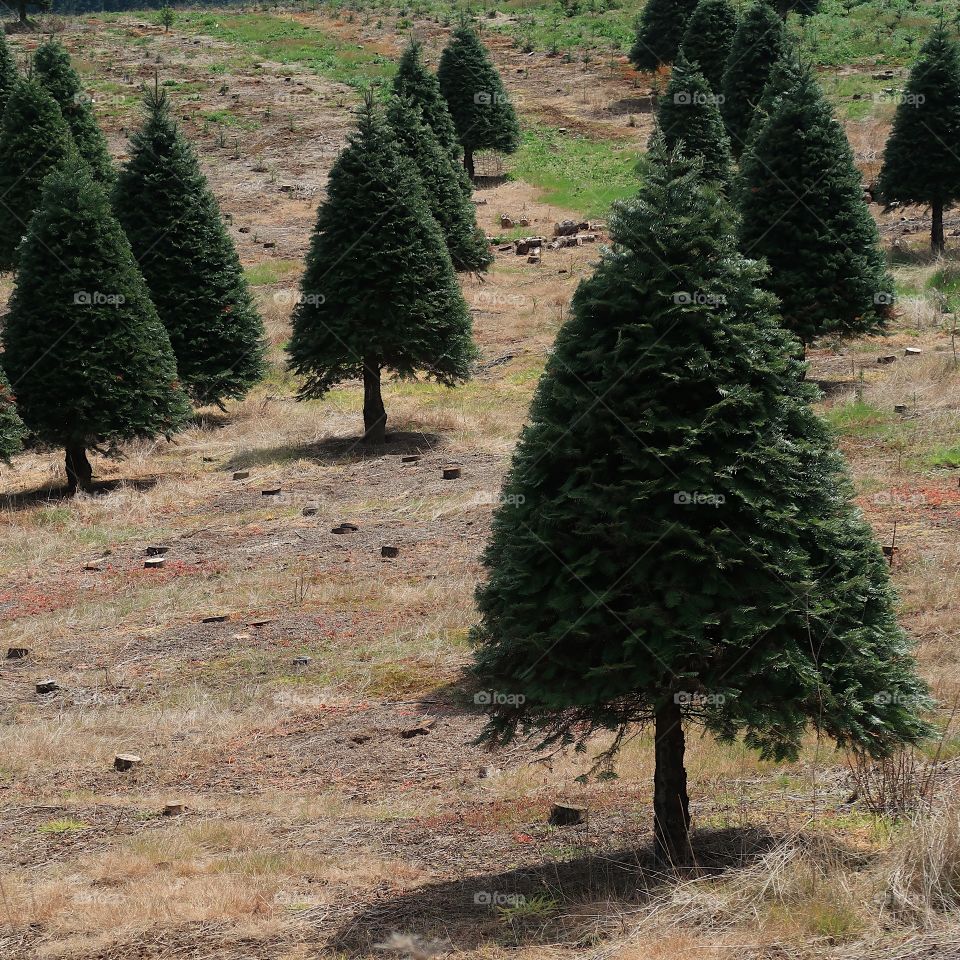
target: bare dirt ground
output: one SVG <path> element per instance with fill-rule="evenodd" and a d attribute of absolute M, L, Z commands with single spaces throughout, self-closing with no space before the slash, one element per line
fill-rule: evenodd
<path fill-rule="evenodd" d="M 393 934 L 416 935 L 460 956 L 543 958 L 947 957 L 954 928 L 886 913 L 892 863 L 920 839 L 858 805 L 842 756 L 815 740 L 796 765 L 765 765 L 743 750 L 692 737 L 690 767 L 702 878 L 678 885 L 648 863 L 650 752 L 643 737 L 627 746 L 615 781 L 578 781 L 590 757 L 540 755 L 527 743 L 493 755 L 473 743 L 483 722 L 465 669 L 480 555 L 499 485 L 552 339 L 597 251 L 591 247 L 546 252 L 539 266 L 503 252 L 487 280 L 463 279 L 484 361 L 476 381 L 458 390 L 396 383 L 385 393 L 393 438 L 383 452 L 358 447 L 360 392 L 349 385 L 322 402 L 297 403 L 280 355 L 301 262 L 330 165 L 352 125 L 353 90 L 297 68 L 239 57 L 229 44 L 129 20 L 104 24 L 92 17 L 63 35 L 88 75 L 110 83 L 100 107 L 117 157 L 134 117 L 129 97 L 159 69 L 204 160 L 268 323 L 278 371 L 253 396 L 225 412 L 206 411 L 174 442 L 131 446 L 124 461 L 97 460 L 98 494 L 63 500 L 58 456 L 28 452 L 0 475 L 0 648 L 27 647 L 26 658 L 0 661 L 0 956 L 25 958 L 270 958 L 367 955 Z M 957 383 L 947 322 L 921 296 L 907 303 L 893 336 L 813 352 L 811 375 L 825 382 L 827 411 L 857 397 L 881 410 L 908 409 L 879 423 L 876 436 L 846 438 L 862 502 L 886 544 L 896 535 L 895 574 L 926 671 L 946 705 L 960 692 L 957 648 L 960 499 L 954 472 L 933 471 L 916 451 L 957 434 Z M 644 143 L 651 127 L 644 92 L 618 63 L 584 66 L 520 53 L 497 41 L 494 54 L 525 116 L 595 137 Z M 495 234 L 501 213 L 531 218 L 531 235 L 576 212 L 543 205 L 531 185 L 512 181 L 486 183 L 476 193 L 481 224 Z M 558 829 L 546 821 L 555 801 L 588 807 L 586 824 Z M 944 791 L 955 785 L 957 748 L 949 743 L 939 777 Z M 359 28 L 310 15 L 301 18 L 356 40 Z M 149 546 L 168 547 L 162 569 L 143 568 Z M 228 130 L 204 118 L 227 104 L 235 122 Z M 933 271 L 920 255 L 904 271 L 919 282 Z M 117 752 L 143 758 L 131 772 L 112 769 Z M 38 695 L 35 683 L 47 678 L 60 689 Z M 450 464 L 462 467 L 459 480 L 442 479 Z M 884 228 L 896 232 L 900 214 L 887 214 Z"/>

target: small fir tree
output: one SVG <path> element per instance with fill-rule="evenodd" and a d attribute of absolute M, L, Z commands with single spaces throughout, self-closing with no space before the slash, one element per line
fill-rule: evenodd
<path fill-rule="evenodd" d="M 431 128 L 424 122 L 420 110 L 411 101 L 394 98 L 388 112 L 388 118 L 401 151 L 416 167 L 425 188 L 428 204 L 443 233 L 455 269 L 459 271 L 483 271 L 488 268 L 493 258 L 484 234 L 477 226 L 475 207 L 468 198 L 469 182 L 461 164 L 452 161 Z"/>
<path fill-rule="evenodd" d="M 679 147 L 686 157 L 701 160 L 703 176 L 726 185 L 730 178 L 732 161 L 729 142 L 719 111 L 716 96 L 701 73 L 688 63 L 681 52 L 673 68 L 665 96 L 660 101 L 657 117 L 659 132 L 668 150 L 672 152 Z"/>
<path fill-rule="evenodd" d="M 320 207 L 301 286 L 301 298 L 294 311 L 289 349 L 291 368 L 306 378 L 301 397 L 321 397 L 340 381 L 363 378 L 365 439 L 371 443 L 384 443 L 386 418 L 381 392 L 381 372 L 387 368 L 402 377 L 412 377 L 420 371 L 448 386 L 468 379 L 476 355 L 470 319 L 440 227 L 430 212 L 423 186 L 411 161 L 401 155 L 392 131 L 368 95 L 359 119 L 359 126 L 331 169 L 326 200 Z"/>
<path fill-rule="evenodd" d="M 8 98 L 19 78 L 16 66 L 4 33 L 0 30 L 0 116 L 1 118 Z"/>
<path fill-rule="evenodd" d="M 436 76 L 428 70 L 422 59 L 422 45 L 417 40 L 411 40 L 400 59 L 393 83 L 393 91 L 399 98 L 407 98 L 420 108 L 425 122 L 430 126 L 440 142 L 456 164 L 461 164 L 462 149 L 454 122 Z M 468 191 L 471 186 L 467 180 Z"/>
<path fill-rule="evenodd" d="M 119 177 L 114 192 L 114 209 L 128 236 L 159 315 L 171 338 L 181 380 L 196 404 L 222 404 L 228 398 L 242 398 L 265 373 L 265 340 L 263 324 L 252 299 L 235 247 L 223 223 L 219 208 L 192 148 L 172 120 L 165 92 L 158 88 L 145 96 L 145 124 L 132 138 L 129 161 Z"/>
<path fill-rule="evenodd" d="M 755 111 L 764 91 L 772 67 L 787 51 L 787 40 L 783 23 L 769 3 L 758 0 L 740 21 L 731 46 L 722 82 L 723 101 L 721 110 L 728 132 L 734 157 L 739 157 L 746 143 L 749 128 Z"/>
<path fill-rule="evenodd" d="M 886 271 L 878 230 L 862 197 L 862 181 L 842 126 L 837 123 L 810 70 L 804 69 L 797 83 L 776 101 L 773 113 L 742 160 L 741 208 L 741 244 L 746 255 L 765 258 L 771 268 L 767 286 L 780 298 L 784 323 L 805 345 L 824 333 L 842 336 L 876 332 L 884 326 L 892 301 L 893 283 Z"/>
<path fill-rule="evenodd" d="M 44 183 L 42 200 L 22 246 L 20 264 L 3 332 L 4 367 L 17 388 L 18 409 L 25 423 L 40 442 L 64 447 L 69 489 L 90 488 L 92 475 L 87 449 L 114 446 L 122 441 L 171 433 L 183 424 L 191 411 L 178 382 L 174 356 L 122 228 L 112 213 L 104 188 L 93 180 L 86 162 L 75 155 L 54 171 Z"/>
<path fill-rule="evenodd" d="M 2 369 L 0 369 L 0 461 L 9 462 L 10 458 L 20 450 L 26 431 L 17 411 L 13 392 Z"/>
<path fill-rule="evenodd" d="M 737 28 L 737 14 L 729 0 L 700 0 L 689 19 L 683 36 L 681 49 L 687 61 L 697 66 L 714 92 L 719 95 L 722 91 L 722 80 L 731 45 Z"/>
<path fill-rule="evenodd" d="M 519 124 L 514 109 L 501 80 L 477 34 L 464 20 L 455 31 L 440 60 L 437 75 L 441 90 L 450 110 L 464 154 L 464 166 L 471 181 L 474 176 L 474 152 L 486 149 L 512 154 L 518 149 L 520 140 Z"/>
<path fill-rule="evenodd" d="M 639 70 L 652 71 L 663 65 L 672 63 L 682 42 L 687 23 L 697 4 L 697 0 L 648 0 L 638 20 L 636 37 L 629 53 L 630 62 Z"/>
<path fill-rule="evenodd" d="M 69 54 L 58 41 L 50 39 L 37 48 L 33 61 L 33 74 L 58 104 L 70 129 L 78 151 L 90 166 L 93 176 L 102 183 L 110 183 L 115 175 L 105 138 L 96 120 L 91 99 L 84 90 L 79 75 L 71 64 Z"/>
<path fill-rule="evenodd" d="M 760 267 L 736 253 L 731 214 L 711 186 L 676 164 L 656 163 L 638 199 L 620 209 L 611 227 L 615 246 L 575 294 L 572 317 L 560 331 L 510 467 L 484 559 L 490 578 L 478 591 L 480 622 L 474 633 L 477 673 L 484 684 L 504 695 L 492 700 L 486 738 L 502 743 L 519 731 L 540 730 L 551 743 L 583 743 L 599 730 L 615 731 L 614 749 L 633 724 L 653 722 L 655 739 L 654 822 L 658 857 L 680 866 L 691 863 L 684 724 L 700 723 L 725 742 L 738 738 L 767 758 L 795 757 L 808 724 L 846 745 L 880 757 L 928 732 L 920 715 L 929 703 L 904 634 L 896 620 L 886 564 L 868 526 L 850 501 L 852 491 L 827 429 L 810 408 L 815 391 L 802 381 L 795 341 L 779 325 L 772 297 L 759 291 Z"/>
<path fill-rule="evenodd" d="M 168 33 L 171 27 L 176 22 L 176 15 L 173 9 L 169 5 L 165 4 L 159 10 L 158 18 L 160 23 L 164 28 L 164 32 Z"/>
<path fill-rule="evenodd" d="M 942 23 L 937 26 L 921 49 L 912 69 L 894 118 L 893 127 L 886 145 L 879 182 L 880 190 L 888 199 L 930 205 L 932 212 L 931 246 L 934 253 L 941 254 L 945 247 L 943 216 L 945 207 L 960 198 L 960 52 Z"/>

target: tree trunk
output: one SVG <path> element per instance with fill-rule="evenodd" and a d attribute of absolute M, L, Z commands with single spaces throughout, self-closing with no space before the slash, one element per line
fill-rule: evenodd
<path fill-rule="evenodd" d="M 76 493 L 78 489 L 89 491 L 92 486 L 92 468 L 86 454 L 85 446 L 81 444 L 65 446 L 65 462 L 69 493 Z"/>
<path fill-rule="evenodd" d="M 381 392 L 380 373 L 380 364 L 375 358 L 365 358 L 364 363 L 363 379 L 364 383 L 364 420 L 365 430 L 364 441 L 369 444 L 382 444 L 386 442 L 385 426 L 387 418 Z"/>
<path fill-rule="evenodd" d="M 27 26 L 27 3 L 22 1 L 18 4 L 19 18 L 19 22 L 21 26 Z"/>
<path fill-rule="evenodd" d="M 475 168 L 472 148 L 464 147 L 464 167 L 472 184 L 475 177 Z"/>
<path fill-rule="evenodd" d="M 932 207 L 931 251 L 936 255 L 943 255 L 945 248 L 945 243 L 943 221 L 944 204 L 941 202 L 933 202 Z"/>
<path fill-rule="evenodd" d="M 680 706 L 672 696 L 655 711 L 655 750 L 654 805 L 655 850 L 658 861 L 678 868 L 690 866 L 693 860 L 689 837 L 690 820 L 686 773 L 684 763 L 685 743 Z"/>

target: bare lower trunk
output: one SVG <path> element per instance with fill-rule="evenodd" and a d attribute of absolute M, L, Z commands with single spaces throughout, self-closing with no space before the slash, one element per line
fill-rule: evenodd
<path fill-rule="evenodd" d="M 471 182 L 473 182 L 475 175 L 475 169 L 472 149 L 464 147 L 464 167 Z"/>
<path fill-rule="evenodd" d="M 672 696 L 655 711 L 654 829 L 657 861 L 676 867 L 690 866 L 693 860 L 689 837 L 690 820 L 686 773 L 684 763 L 685 743 L 680 706 Z"/>
<path fill-rule="evenodd" d="M 933 203 L 932 211 L 931 250 L 936 255 L 942 255 L 945 249 L 945 242 L 943 220 L 943 215 L 944 207 L 943 203 Z"/>
<path fill-rule="evenodd" d="M 363 380 L 364 384 L 364 422 L 365 428 L 364 441 L 369 444 L 383 444 L 386 440 L 385 427 L 387 418 L 381 392 L 380 371 L 380 364 L 374 358 L 366 358 L 364 362 Z"/>
<path fill-rule="evenodd" d="M 74 494 L 78 489 L 86 491 L 90 490 L 92 486 L 92 468 L 86 454 L 86 448 L 82 445 L 68 445 L 65 449 L 65 464 L 69 491 Z"/>

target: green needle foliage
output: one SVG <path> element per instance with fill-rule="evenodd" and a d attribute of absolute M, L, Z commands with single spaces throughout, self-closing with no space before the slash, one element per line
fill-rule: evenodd
<path fill-rule="evenodd" d="M 652 71 L 664 64 L 672 63 L 681 45 L 687 23 L 697 4 L 697 0 L 648 0 L 639 18 L 636 37 L 629 54 L 630 61 L 639 70 Z"/>
<path fill-rule="evenodd" d="M 725 185 L 729 182 L 732 162 L 729 141 L 720 115 L 716 96 L 702 74 L 688 63 L 681 52 L 672 70 L 666 93 L 660 103 L 657 117 L 659 130 L 669 152 L 679 148 L 687 158 L 701 160 L 704 177 Z"/>
<path fill-rule="evenodd" d="M 0 255 L 0 270 L 12 270 L 16 265 L 16 250 L 40 201 L 41 187 L 45 176 L 75 148 L 70 131 L 58 105 L 40 84 L 32 79 L 23 79 L 15 85 L 8 98 L 0 127 Z"/>
<path fill-rule="evenodd" d="M 796 757 L 807 725 L 847 746 L 881 756 L 928 733 L 920 714 L 930 704 L 904 633 L 896 621 L 887 564 L 865 520 L 851 502 L 852 489 L 827 427 L 811 411 L 816 391 L 802 380 L 796 341 L 780 326 L 773 297 L 759 289 L 763 268 L 737 253 L 731 210 L 694 169 L 659 158 L 636 200 L 619 208 L 612 225 L 613 248 L 575 294 L 572 316 L 560 331 L 508 472 L 484 560 L 490 577 L 478 591 L 480 622 L 474 633 L 477 675 L 492 692 L 486 738 L 503 743 L 519 732 L 539 730 L 548 742 L 582 742 L 599 729 L 624 734 L 634 723 L 655 723 L 654 811 L 658 853 L 675 864 L 690 862 L 683 723 L 698 722 L 726 742 L 737 738 L 766 758 Z"/>
<path fill-rule="evenodd" d="M 97 123 L 91 99 L 84 90 L 79 75 L 73 67 L 68 53 L 58 41 L 49 39 L 37 48 L 33 61 L 33 74 L 58 104 L 69 126 L 78 151 L 90 166 L 94 178 L 108 185 L 115 175 L 105 138 Z"/>
<path fill-rule="evenodd" d="M 196 404 L 222 404 L 226 398 L 242 398 L 265 374 L 265 340 L 263 324 L 253 302 L 235 247 L 223 223 L 217 203 L 191 147 L 172 120 L 165 91 L 157 90 L 146 94 L 144 126 L 132 137 L 129 161 L 118 180 L 113 195 L 115 211 L 128 236 L 159 315 L 167 329 L 176 356 L 180 378 Z"/>
<path fill-rule="evenodd" d="M 459 271 L 485 271 L 494 259 L 483 232 L 477 227 L 475 207 L 469 198 L 470 189 L 468 179 L 461 164 L 455 163 L 444 149 L 434 132 L 424 121 L 419 108 L 409 101 L 394 98 L 389 108 L 387 116 L 401 151 L 416 167 L 425 188 L 426 197 L 432 213 L 442 230 L 455 269 Z"/>
<path fill-rule="evenodd" d="M 8 98 L 19 78 L 15 63 L 4 33 L 0 30 L 0 117 L 4 109 Z"/>
<path fill-rule="evenodd" d="M 939 24 L 924 45 L 912 69 L 894 118 L 893 127 L 886 146 L 879 184 L 882 193 L 888 198 L 910 203 L 930 204 L 933 215 L 931 245 L 935 254 L 944 250 L 943 212 L 945 207 L 960 198 L 960 51 L 943 24 Z"/>
<path fill-rule="evenodd" d="M 369 95 L 359 117 L 359 126 L 331 169 L 326 200 L 320 208 L 301 286 L 301 298 L 294 311 L 289 351 L 291 368 L 306 378 L 301 397 L 322 397 L 339 382 L 363 377 L 365 437 L 369 443 L 384 443 L 386 416 L 381 394 L 380 375 L 385 368 L 407 379 L 421 372 L 448 386 L 468 379 L 476 353 L 470 319 L 440 227 L 431 214 L 423 186 L 413 165 L 399 150 L 391 127 L 375 108 Z"/>
<path fill-rule="evenodd" d="M 837 123 L 810 70 L 803 69 L 797 83 L 775 101 L 774 111 L 743 158 L 741 169 L 741 242 L 745 255 L 765 258 L 771 269 L 767 285 L 780 299 L 784 324 L 806 345 L 823 334 L 846 336 L 879 331 L 884 326 L 893 300 L 893 280 L 887 275 L 877 227 L 862 197 L 862 180 L 841 124 Z"/>
<path fill-rule="evenodd" d="M 20 450 L 26 432 L 22 421 L 17 413 L 14 394 L 2 369 L 0 369 L 0 461 L 9 462 L 10 457 Z"/>
<path fill-rule="evenodd" d="M 440 142 L 456 164 L 461 162 L 462 149 L 454 122 L 436 76 L 427 69 L 422 59 L 422 45 L 417 40 L 411 40 L 400 59 L 393 83 L 393 92 L 400 98 L 407 98 L 419 107 L 422 112 L 424 121 L 430 126 Z"/>
<path fill-rule="evenodd" d="M 722 92 L 722 80 L 738 21 L 736 11 L 728 0 L 700 0 L 687 22 L 681 49 L 688 62 L 697 65 L 713 91 L 718 94 Z"/>
<path fill-rule="evenodd" d="M 748 131 L 756 108 L 760 101 L 772 68 L 787 52 L 787 37 L 782 20 L 766 0 L 758 0 L 740 21 L 731 46 L 722 82 L 722 94 L 724 98 L 721 111 L 726 124 L 734 156 L 739 157 L 747 141 Z"/>
<path fill-rule="evenodd" d="M 464 164 L 471 181 L 474 175 L 474 151 L 488 149 L 510 154 L 518 150 L 520 139 L 519 122 L 501 79 L 476 33 L 465 20 L 455 31 L 439 62 L 437 78 L 453 119 L 464 154 Z"/>
<path fill-rule="evenodd" d="M 792 50 L 783 55 L 772 67 L 761 98 L 751 120 L 746 139 L 745 151 L 749 151 L 761 131 L 773 113 L 781 97 L 800 82 L 803 70 L 796 52 Z"/>
<path fill-rule="evenodd" d="M 3 332 L 4 368 L 17 388 L 17 406 L 25 423 L 41 442 L 65 447 L 69 487 L 90 487 L 91 471 L 86 449 L 113 446 L 126 440 L 169 434 L 183 425 L 191 410 L 180 387 L 170 341 L 152 303 L 126 236 L 111 210 L 104 188 L 93 180 L 86 162 L 74 155 L 45 181 L 41 202 L 23 244 L 15 288 Z"/>

